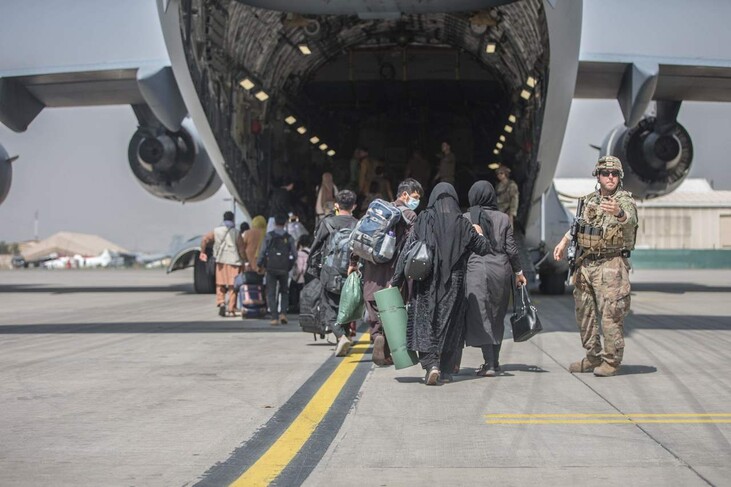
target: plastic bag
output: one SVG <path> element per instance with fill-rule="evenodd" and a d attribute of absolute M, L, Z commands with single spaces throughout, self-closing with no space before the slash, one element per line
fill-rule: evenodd
<path fill-rule="evenodd" d="M 363 317 L 365 305 L 363 296 L 361 276 L 359 272 L 352 272 L 347 278 L 342 288 L 337 319 L 337 324 L 345 324 L 359 320 Z"/>

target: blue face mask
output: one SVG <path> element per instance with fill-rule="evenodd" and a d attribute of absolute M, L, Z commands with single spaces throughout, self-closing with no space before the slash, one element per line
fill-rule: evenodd
<path fill-rule="evenodd" d="M 406 204 L 407 207 L 413 211 L 415 211 L 419 205 L 420 204 L 420 200 L 419 199 L 411 198 L 411 196 Z"/>

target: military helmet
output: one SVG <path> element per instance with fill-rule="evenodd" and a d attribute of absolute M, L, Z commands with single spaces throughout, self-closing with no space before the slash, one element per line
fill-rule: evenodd
<path fill-rule="evenodd" d="M 509 176 L 511 172 L 511 169 L 505 165 L 501 164 L 495 169 L 496 173 L 497 174 L 498 174 L 502 172 L 506 174 L 506 176 Z"/>
<path fill-rule="evenodd" d="M 621 178 L 623 178 L 624 174 L 621 161 L 618 157 L 610 155 L 606 155 L 601 157 L 597 162 L 594 171 L 592 172 L 592 176 L 598 176 L 600 170 L 604 169 L 613 170 L 618 170 Z"/>

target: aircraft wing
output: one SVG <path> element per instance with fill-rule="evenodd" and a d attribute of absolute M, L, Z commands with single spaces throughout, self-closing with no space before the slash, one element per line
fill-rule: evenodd
<path fill-rule="evenodd" d="M 37 71 L 0 72 L 0 122 L 16 132 L 23 132 L 43 108 L 129 104 L 134 105 L 147 104 L 163 124 L 170 130 L 178 130 L 187 112 L 168 61 L 164 61 L 55 68 Z"/>
<path fill-rule="evenodd" d="M 630 57 L 611 55 L 585 55 L 580 59 L 574 98 L 612 99 L 616 97 L 626 76 L 631 76 L 633 67 L 641 69 L 646 68 L 658 78 L 652 99 L 688 101 L 731 102 L 731 61 L 675 58 Z"/>
<path fill-rule="evenodd" d="M 731 60 L 719 60 L 670 58 L 605 54 L 582 54 L 579 64 L 574 97 L 588 99 L 609 99 L 616 98 L 619 102 L 625 117 L 625 125 L 632 128 L 642 117 L 650 100 L 726 102 L 731 101 Z"/>

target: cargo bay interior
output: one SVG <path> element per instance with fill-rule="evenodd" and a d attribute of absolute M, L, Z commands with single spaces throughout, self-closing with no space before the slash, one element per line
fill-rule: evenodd
<path fill-rule="evenodd" d="M 536 155 L 542 121 L 549 53 L 547 28 L 541 0 L 485 1 L 485 9 L 466 12 L 401 15 L 396 18 L 365 18 L 353 15 L 322 15 L 289 13 L 256 8 L 237 1 L 189 0 L 182 2 L 182 35 L 188 64 L 197 91 L 224 158 L 227 171 L 250 215 L 266 212 L 268 190 L 283 176 L 291 176 L 306 190 L 313 191 L 323 170 L 331 170 L 342 183 L 348 179 L 348 162 L 356 145 L 368 146 L 370 156 L 385 161 L 387 176 L 397 185 L 411 152 L 418 148 L 433 165 L 443 139 L 449 139 L 457 160 L 456 188 L 463 196 L 476 178 L 493 178 L 491 167 L 500 162 L 512 168 L 512 176 L 521 189 L 521 209 L 518 222 L 525 218 L 531 188 L 540 165 Z"/>

